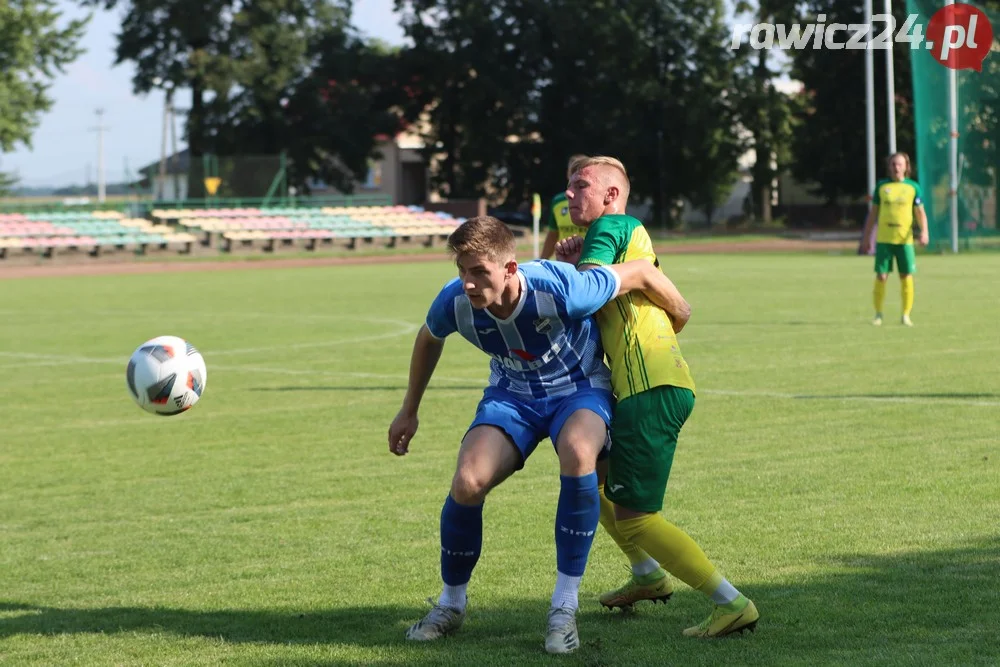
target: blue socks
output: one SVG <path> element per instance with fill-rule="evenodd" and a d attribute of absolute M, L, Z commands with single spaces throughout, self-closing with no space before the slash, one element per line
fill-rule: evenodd
<path fill-rule="evenodd" d="M 561 488 L 557 508 L 555 526 L 555 540 L 559 578 L 553 598 L 553 606 L 566 606 L 576 608 L 577 591 L 586 567 L 589 554 L 599 521 L 600 505 L 596 472 L 580 477 L 560 476 Z M 456 503 L 449 494 L 442 509 L 440 523 L 441 553 L 441 573 L 445 588 L 441 603 L 460 608 L 465 607 L 464 592 L 482 550 L 482 517 L 483 505 L 467 506 Z"/>
<path fill-rule="evenodd" d="M 460 586 L 469 582 L 473 570 L 480 556 L 482 545 L 482 515 L 483 505 L 471 506 L 460 505 L 449 495 L 444 503 L 440 520 L 441 558 L 441 573 L 444 583 L 449 586 Z"/>
<path fill-rule="evenodd" d="M 600 502 L 596 472 L 580 477 L 560 476 L 561 488 L 557 508 L 555 524 L 555 537 L 558 573 L 574 577 L 582 577 L 600 518 Z"/>

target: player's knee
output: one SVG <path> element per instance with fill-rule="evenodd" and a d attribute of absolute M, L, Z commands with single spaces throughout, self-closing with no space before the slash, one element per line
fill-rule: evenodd
<path fill-rule="evenodd" d="M 565 475 L 580 476 L 594 471 L 602 443 L 592 434 L 578 432 L 561 436 L 557 448 L 560 465 L 560 472 Z"/>
<path fill-rule="evenodd" d="M 483 502 L 489 490 L 490 477 L 470 467 L 457 469 L 452 481 L 451 495 L 454 500 L 460 504 L 467 505 L 475 505 Z"/>

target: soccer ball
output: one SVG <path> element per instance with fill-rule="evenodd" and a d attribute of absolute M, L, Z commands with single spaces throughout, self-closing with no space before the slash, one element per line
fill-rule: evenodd
<path fill-rule="evenodd" d="M 205 388 L 207 379 L 207 370 L 203 357 L 192 344 L 176 336 L 160 336 L 147 341 L 138 347 L 129 359 L 126 374 L 127 387 L 132 398 L 141 408 L 149 412 L 165 416 L 177 415 L 191 408 L 197 403 Z"/>

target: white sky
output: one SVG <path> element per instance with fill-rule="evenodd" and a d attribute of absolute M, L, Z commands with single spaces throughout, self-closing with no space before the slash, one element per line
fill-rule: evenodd
<path fill-rule="evenodd" d="M 55 103 L 50 111 L 43 115 L 32 140 L 33 148 L 28 150 L 20 145 L 14 153 L 0 154 L 0 171 L 18 173 L 21 186 L 62 186 L 96 181 L 97 156 L 96 109 L 102 106 L 105 110 L 103 125 L 108 128 L 104 135 L 105 175 L 108 183 L 124 181 L 126 161 L 133 176 L 139 168 L 160 159 L 164 96 L 159 91 L 143 97 L 132 94 L 131 79 L 135 68 L 129 63 L 112 69 L 117 33 L 120 29 L 119 11 L 95 11 L 83 41 L 86 52 L 68 67 L 65 73 L 54 80 L 49 93 Z M 391 44 L 402 44 L 403 35 L 393 10 L 393 0 L 355 0 L 353 22 L 366 35 L 379 38 Z M 86 14 L 75 2 L 60 0 L 58 5 L 65 17 L 78 17 Z M 179 94 L 175 101 L 178 107 L 190 106 L 190 97 Z M 185 146 L 179 135 L 178 144 Z"/>

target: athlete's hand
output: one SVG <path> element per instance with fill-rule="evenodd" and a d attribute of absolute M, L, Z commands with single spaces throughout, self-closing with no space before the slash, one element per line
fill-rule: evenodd
<path fill-rule="evenodd" d="M 927 229 L 922 229 L 920 234 L 919 241 L 920 245 L 924 247 L 928 246 L 929 240 L 929 235 Z"/>
<path fill-rule="evenodd" d="M 409 444 L 418 428 L 419 421 L 416 414 L 411 414 L 401 410 L 394 419 L 389 428 L 388 435 L 388 443 L 390 452 L 398 456 L 402 456 L 408 453 Z"/>
<path fill-rule="evenodd" d="M 581 256 L 583 245 L 583 239 L 579 236 L 573 236 L 557 242 L 555 251 L 557 260 L 575 265 L 579 262 Z"/>
<path fill-rule="evenodd" d="M 866 255 L 871 253 L 872 249 L 872 245 L 871 240 L 867 238 L 862 242 L 861 249 L 861 253 Z"/>

